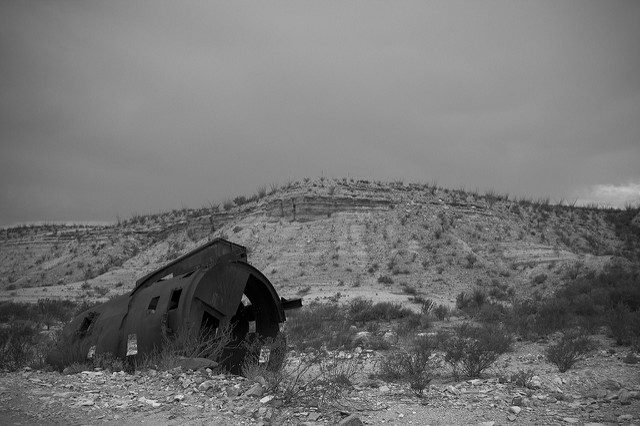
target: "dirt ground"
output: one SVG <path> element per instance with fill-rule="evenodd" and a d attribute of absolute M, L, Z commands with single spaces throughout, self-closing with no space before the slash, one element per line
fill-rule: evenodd
<path fill-rule="evenodd" d="M 376 351 L 356 349 L 353 353 L 340 353 L 346 362 L 355 363 L 358 373 L 353 378 L 353 386 L 336 399 L 320 400 L 295 399 L 285 405 L 278 395 L 271 395 L 265 390 L 256 395 L 246 394 L 256 383 L 241 377 L 205 372 L 178 371 L 158 372 L 151 370 L 132 374 L 95 371 L 66 375 L 60 373 L 28 370 L 0 374 L 0 424 L 166 424 L 171 425 L 232 424 L 334 424 L 352 413 L 366 424 L 412 424 L 416 425 L 475 424 L 640 424 L 640 364 L 623 363 L 624 350 L 610 350 L 612 342 L 601 336 L 599 349 L 566 373 L 559 373 L 554 365 L 544 361 L 542 344 L 517 342 L 514 351 L 505 355 L 479 379 L 455 382 L 444 364 L 436 373 L 436 377 L 422 397 L 415 396 L 405 384 L 389 383 L 369 378 L 382 354 Z M 519 387 L 507 380 L 513 372 L 532 369 L 536 375 L 530 388 Z"/>

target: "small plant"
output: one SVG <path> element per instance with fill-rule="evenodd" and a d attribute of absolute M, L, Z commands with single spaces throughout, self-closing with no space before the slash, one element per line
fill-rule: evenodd
<path fill-rule="evenodd" d="M 436 306 L 436 307 L 432 309 L 433 313 L 433 314 L 438 320 L 443 321 L 446 319 L 450 318 L 451 314 L 451 310 L 448 306 L 440 304 Z"/>
<path fill-rule="evenodd" d="M 500 355 L 510 350 L 512 343 L 511 336 L 498 327 L 473 326 L 469 324 L 463 324 L 454 328 L 454 334 L 441 336 L 442 344 L 445 355 L 445 361 L 452 366 L 454 376 L 457 380 L 461 373 L 470 378 L 479 377 L 482 372 L 496 361 Z"/>
<path fill-rule="evenodd" d="M 392 278 L 386 275 L 383 275 L 378 278 L 378 282 L 380 283 L 389 285 L 394 283 L 392 282 L 394 282 Z"/>
<path fill-rule="evenodd" d="M 5 368 L 13 370 L 29 364 L 33 360 L 38 336 L 38 332 L 32 323 L 25 321 L 10 322 L 6 327 L 0 327 L 0 368 Z"/>
<path fill-rule="evenodd" d="M 435 367 L 430 359 L 435 347 L 435 342 L 428 338 L 417 338 L 413 342 L 409 350 L 399 350 L 391 352 L 383 359 L 380 368 L 380 377 L 385 380 L 397 382 L 405 382 L 409 384 L 412 391 L 418 396 L 423 396 L 424 390 L 433 379 L 433 371 Z"/>
<path fill-rule="evenodd" d="M 560 372 L 565 372 L 571 368 L 574 364 L 580 360 L 593 349 L 594 345 L 593 341 L 588 337 L 583 335 L 578 331 L 573 330 L 563 334 L 559 341 L 547 347 L 546 352 L 546 357 L 548 361 L 558 366 Z"/>

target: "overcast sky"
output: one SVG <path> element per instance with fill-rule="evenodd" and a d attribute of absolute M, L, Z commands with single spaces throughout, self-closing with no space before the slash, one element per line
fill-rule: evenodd
<path fill-rule="evenodd" d="M 622 203 L 640 200 L 640 1 L 625 1 L 399 1 L 255 1 L 50 1 L 0 1 L 0 225 L 37 220 L 105 220 L 185 206 L 196 207 L 240 194 L 252 194 L 260 185 L 317 176 L 433 182 L 449 187 L 499 191 L 519 195 Z"/>

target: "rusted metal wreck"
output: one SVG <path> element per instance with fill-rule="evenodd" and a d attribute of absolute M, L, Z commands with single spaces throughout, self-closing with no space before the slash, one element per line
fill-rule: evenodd
<path fill-rule="evenodd" d="M 82 312 L 67 325 L 63 332 L 72 344 L 79 346 L 88 357 L 103 353 L 110 353 L 118 358 L 133 360 L 141 358 L 162 346 L 168 336 L 181 330 L 193 330 L 199 332 L 216 332 L 220 326 L 230 327 L 235 342 L 243 341 L 247 338 L 277 338 L 280 332 L 280 326 L 285 320 L 285 310 L 300 307 L 301 299 L 289 300 L 279 297 L 271 282 L 257 269 L 247 262 L 247 251 L 245 247 L 222 239 L 215 239 L 138 280 L 133 291 Z M 240 344 L 226 350 L 225 359 L 221 360 L 230 371 L 239 373 L 246 351 Z"/>

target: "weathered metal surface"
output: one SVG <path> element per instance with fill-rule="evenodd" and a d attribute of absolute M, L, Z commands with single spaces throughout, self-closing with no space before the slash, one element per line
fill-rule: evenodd
<path fill-rule="evenodd" d="M 134 289 L 129 293 L 82 312 L 67 325 L 62 333 L 86 355 L 108 353 L 124 359 L 139 359 L 161 347 L 167 336 L 182 330 L 211 331 L 221 326 L 230 326 L 236 341 L 249 337 L 274 338 L 279 335 L 280 324 L 285 321 L 285 310 L 301 306 L 301 301 L 281 299 L 268 279 L 259 271 L 248 263 L 246 248 L 222 239 L 216 239 L 138 280 Z M 243 352 L 227 351 L 227 367 L 235 372 L 239 371 L 243 358 Z"/>

